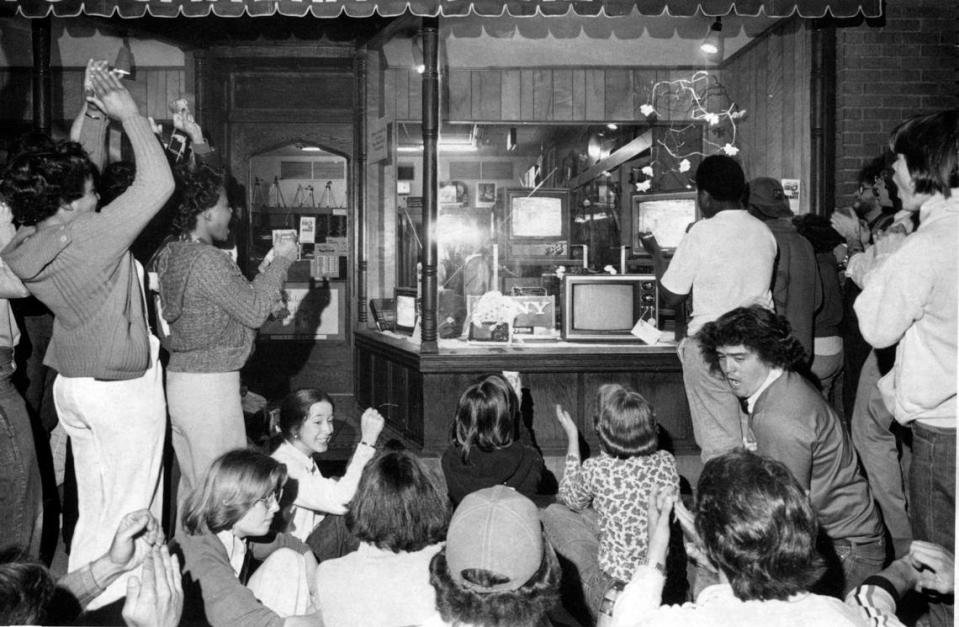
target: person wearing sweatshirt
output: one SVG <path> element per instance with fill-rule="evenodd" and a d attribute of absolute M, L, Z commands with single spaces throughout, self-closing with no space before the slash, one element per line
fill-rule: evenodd
<path fill-rule="evenodd" d="M 106 552 L 121 518 L 128 512 L 147 508 L 159 516 L 162 493 L 160 476 L 165 424 L 165 411 L 158 341 L 148 333 L 140 271 L 127 248 L 173 192 L 173 179 L 162 150 L 128 90 L 107 69 L 106 61 L 88 64 L 89 97 L 97 107 L 88 111 L 82 138 L 93 141 L 103 138 L 108 118 L 121 123 L 133 149 L 137 173 L 131 188 L 97 213 L 97 193 L 94 184 L 95 165 L 77 143 L 62 144 L 53 152 L 21 155 L 6 170 L 0 190 L 21 227 L 2 253 L 3 262 L 22 280 L 27 289 L 54 313 L 56 322 L 44 362 L 59 373 L 53 388 L 59 420 L 72 441 L 78 487 L 79 517 L 71 544 L 68 570 L 75 570 Z M 90 605 L 93 609 L 122 597 L 127 588 L 126 577 L 121 577 Z M 98 145 L 90 144 L 95 155 Z"/>
<path fill-rule="evenodd" d="M 252 281 L 248 281 L 228 254 L 214 244 L 228 239 L 232 210 L 227 201 L 223 178 L 219 171 L 202 164 L 192 170 L 179 170 L 181 199 L 173 225 L 180 237 L 169 242 L 157 253 L 154 266 L 159 278 L 161 318 L 169 325 L 164 344 L 170 353 L 166 385 L 174 448 L 181 472 L 178 494 L 178 503 L 195 487 L 214 459 L 229 450 L 247 446 L 240 390 L 240 371 L 252 352 L 256 332 L 280 301 L 282 286 L 290 266 L 297 256 L 298 248 L 294 241 L 282 241 L 274 248 L 270 263 Z"/>

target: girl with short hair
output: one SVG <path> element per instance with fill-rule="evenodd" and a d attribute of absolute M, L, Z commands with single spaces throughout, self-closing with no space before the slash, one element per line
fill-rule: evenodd
<path fill-rule="evenodd" d="M 314 614 L 309 586 L 314 577 L 316 562 L 307 546 L 297 539 L 284 533 L 270 533 L 274 517 L 279 510 L 286 474 L 284 465 L 254 449 L 236 449 L 223 454 L 214 461 L 203 481 L 186 500 L 181 520 L 184 533 L 177 537 L 184 559 L 184 573 L 202 593 L 204 619 L 214 626 L 225 625 L 232 627 L 322 625 L 319 617 Z M 251 557 L 263 562 L 251 575 Z"/>
<path fill-rule="evenodd" d="M 679 477 L 674 457 L 669 452 L 658 449 L 658 427 L 653 409 L 643 396 L 629 388 L 618 384 L 606 384 L 599 388 L 597 413 L 594 418 L 594 427 L 600 442 L 600 455 L 580 462 L 578 427 L 561 405 L 556 406 L 557 420 L 567 435 L 568 445 L 564 475 L 560 483 L 557 505 L 550 506 L 544 514 L 547 532 L 558 552 L 566 556 L 579 567 L 587 604 L 595 612 L 599 607 L 606 589 L 615 582 L 629 581 L 635 568 L 645 563 L 647 548 L 647 506 L 649 494 L 664 488 L 679 493 Z"/>

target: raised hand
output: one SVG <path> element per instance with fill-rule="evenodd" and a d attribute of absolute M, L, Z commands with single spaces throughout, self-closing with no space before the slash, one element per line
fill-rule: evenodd
<path fill-rule="evenodd" d="M 385 424 L 383 416 L 374 408 L 369 408 L 362 414 L 360 422 L 361 441 L 371 445 L 375 444 Z"/>
<path fill-rule="evenodd" d="M 282 237 L 277 241 L 272 250 L 276 256 L 281 256 L 290 260 L 296 260 L 299 253 L 299 248 L 295 239 L 286 237 Z"/>
<path fill-rule="evenodd" d="M 578 440 L 578 428 L 571 416 L 561 405 L 557 404 L 555 410 L 557 420 L 570 441 L 577 442 Z"/>
<path fill-rule="evenodd" d="M 670 515 L 677 501 L 677 496 L 672 488 L 660 488 L 649 495 L 647 526 L 648 540 L 648 564 L 664 566 L 669 543 L 670 532 L 669 523 Z"/>
<path fill-rule="evenodd" d="M 147 510 L 139 510 L 126 514 L 120 521 L 108 553 L 111 562 L 126 571 L 133 569 L 141 563 L 152 547 L 163 544 L 165 540 L 161 526 L 152 514 Z"/>
<path fill-rule="evenodd" d="M 166 547 L 154 547 L 144 561 L 140 578 L 131 577 L 128 582 L 127 595 L 122 611 L 123 619 L 129 627 L 174 627 L 179 624 L 183 606 L 183 594 L 179 562 L 176 556 L 171 556 Z"/>
<path fill-rule="evenodd" d="M 89 78 L 93 93 L 87 95 L 87 100 L 94 104 L 111 118 L 120 121 L 139 115 L 138 108 L 131 94 L 117 77 L 98 64 L 94 63 L 88 67 Z"/>

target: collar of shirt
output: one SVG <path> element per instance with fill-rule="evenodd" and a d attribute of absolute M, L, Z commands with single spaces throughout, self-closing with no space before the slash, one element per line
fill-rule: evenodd
<path fill-rule="evenodd" d="M 746 399 L 746 405 L 747 413 L 752 414 L 754 406 L 760 395 L 774 382 L 783 375 L 783 369 L 775 367 L 770 370 L 770 371 L 762 385 L 751 395 Z"/>
<path fill-rule="evenodd" d="M 316 474 L 318 470 L 312 455 L 306 455 L 290 443 L 284 440 L 280 447 L 282 450 L 281 454 L 287 464 L 295 464 L 301 468 L 306 474 Z"/>
<path fill-rule="evenodd" d="M 245 541 L 236 537 L 231 530 L 224 530 L 217 533 L 216 535 L 226 549 L 229 561 L 234 573 L 239 577 L 243 568 L 247 551 L 247 546 Z"/>

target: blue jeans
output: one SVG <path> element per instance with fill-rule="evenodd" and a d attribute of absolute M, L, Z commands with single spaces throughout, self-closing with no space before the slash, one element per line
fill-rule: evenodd
<path fill-rule="evenodd" d="M 886 544 L 883 536 L 879 536 L 875 541 L 864 543 L 852 542 L 845 540 L 835 540 L 833 545 L 842 568 L 844 584 L 843 589 L 843 597 L 860 584 L 868 577 L 877 573 L 884 568 L 886 560 Z"/>
<path fill-rule="evenodd" d="M 937 543 L 953 551 L 955 540 L 955 485 L 956 463 L 956 429 L 930 427 L 914 421 L 911 426 L 913 438 L 909 485 L 909 504 L 914 538 Z M 944 603 L 930 603 L 930 625 L 953 625 L 953 605 Z"/>
<path fill-rule="evenodd" d="M 31 423 L 24 401 L 15 388 L 11 380 L 14 371 L 13 350 L 9 348 L 0 348 L 0 527 L 4 532 L 0 543 L 4 547 L 17 546 L 33 559 L 38 558 L 41 538 L 42 514 L 42 487 Z"/>
<path fill-rule="evenodd" d="M 561 504 L 554 504 L 539 512 L 547 537 L 557 554 L 572 564 L 582 589 L 583 598 L 594 620 L 607 589 L 615 580 L 600 569 L 598 560 L 599 546 L 599 537 L 598 514 L 592 509 L 575 512 Z M 567 573 L 564 568 L 564 577 L 571 573 Z"/>

